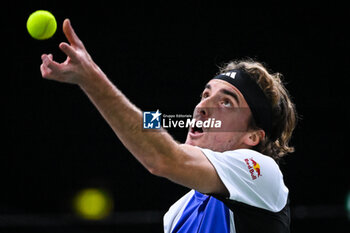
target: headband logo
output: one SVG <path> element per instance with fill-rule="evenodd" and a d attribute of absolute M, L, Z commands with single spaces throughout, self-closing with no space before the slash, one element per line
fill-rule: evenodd
<path fill-rule="evenodd" d="M 237 72 L 235 72 L 231 71 L 233 72 L 228 72 L 221 74 L 229 77 L 231 77 L 233 79 L 235 79 L 236 73 Z"/>

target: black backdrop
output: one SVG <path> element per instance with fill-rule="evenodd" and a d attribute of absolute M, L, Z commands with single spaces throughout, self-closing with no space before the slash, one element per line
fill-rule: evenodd
<path fill-rule="evenodd" d="M 65 39 L 61 29 L 64 18 L 70 18 L 73 26 L 94 60 L 117 86 L 141 109 L 177 113 L 191 113 L 205 84 L 218 70 L 218 66 L 233 59 L 249 57 L 266 63 L 270 70 L 283 73 L 287 87 L 294 99 L 301 118 L 292 140 L 297 152 L 287 157 L 281 166 L 286 183 L 290 190 L 293 232 L 346 232 L 348 221 L 344 210 L 346 194 L 349 190 L 349 176 L 345 153 L 349 117 L 346 98 L 348 71 L 349 38 L 346 34 L 349 20 L 346 8 L 325 6 L 311 7 L 270 7 L 206 4 L 200 1 L 189 3 L 104 3 L 100 1 L 79 3 L 42 1 L 38 3 L 14 4 L 9 8 L 4 6 L 5 16 L 2 21 L 7 35 L 3 46 L 10 64 L 3 65 L 2 92 L 5 105 L 3 113 L 4 121 L 3 151 L 1 155 L 1 167 L 0 230 L 18 232 L 17 226 L 25 232 L 39 226 L 38 232 L 67 232 L 71 229 L 78 232 L 161 232 L 161 218 L 152 224 L 97 224 L 79 228 L 79 223 L 66 224 L 64 228 L 57 224 L 52 228 L 38 224 L 24 224 L 20 221 L 8 220 L 13 216 L 63 215 L 71 213 L 71 199 L 78 190 L 87 187 L 100 187 L 108 190 L 113 194 L 116 212 L 154 211 L 161 214 L 187 190 L 164 179 L 150 175 L 131 155 L 123 146 L 81 90 L 76 86 L 43 80 L 40 75 L 41 53 L 52 53 L 57 61 L 63 62 L 65 57 L 57 45 Z M 36 9 L 46 9 L 55 14 L 59 27 L 53 38 L 45 41 L 38 41 L 31 38 L 26 30 L 26 18 Z M 183 141 L 186 135 L 185 131 L 171 132 L 175 139 Z"/>

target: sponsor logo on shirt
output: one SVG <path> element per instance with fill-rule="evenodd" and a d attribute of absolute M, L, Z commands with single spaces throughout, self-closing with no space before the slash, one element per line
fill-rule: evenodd
<path fill-rule="evenodd" d="M 252 158 L 247 158 L 244 160 L 246 164 L 251 175 L 252 180 L 254 180 L 261 176 L 262 176 L 260 168 L 260 165 Z"/>

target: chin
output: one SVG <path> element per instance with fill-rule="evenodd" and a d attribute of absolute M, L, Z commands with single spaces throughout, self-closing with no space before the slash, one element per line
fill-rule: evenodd
<path fill-rule="evenodd" d="M 200 141 L 201 140 L 196 139 L 192 139 L 188 136 L 186 139 L 185 144 L 189 145 L 202 147 Z"/>
<path fill-rule="evenodd" d="M 206 143 L 201 143 L 201 141 L 197 140 L 195 140 L 187 139 L 185 143 L 185 144 L 193 146 L 195 146 L 205 149 L 203 148 L 208 149 L 212 149 L 205 144 Z"/>
<path fill-rule="evenodd" d="M 185 144 L 195 146 L 197 146 L 195 142 L 192 140 L 188 138 L 187 138 L 185 142 Z"/>

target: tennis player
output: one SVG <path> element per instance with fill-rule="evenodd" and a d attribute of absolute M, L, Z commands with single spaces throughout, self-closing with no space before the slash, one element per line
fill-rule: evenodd
<path fill-rule="evenodd" d="M 190 191 L 175 203 L 164 216 L 164 232 L 233 233 L 250 233 L 255 232 L 282 233 L 290 231 L 290 217 L 288 197 L 289 192 L 284 183 L 282 174 L 277 163 L 280 158 L 294 150 L 288 145 L 296 123 L 296 115 L 295 108 L 280 78 L 280 74 L 270 74 L 262 64 L 250 60 L 230 62 L 220 70 L 219 74 L 210 80 L 205 87 L 200 101 L 194 110 L 194 118 L 199 121 L 214 118 L 222 122 L 221 130 L 197 127 L 190 127 L 185 144 L 179 144 L 163 129 L 147 133 L 142 130 L 142 111 L 130 102 L 127 98 L 106 76 L 94 62 L 71 26 L 70 22 L 67 18 L 63 24 L 63 30 L 69 43 L 61 42 L 59 47 L 68 57 L 63 63 L 57 63 L 51 54 L 42 54 L 41 74 L 44 78 L 67 83 L 77 84 L 86 94 L 108 123 L 125 146 L 142 165 L 152 174 L 166 178 L 178 184 L 188 187 Z"/>

